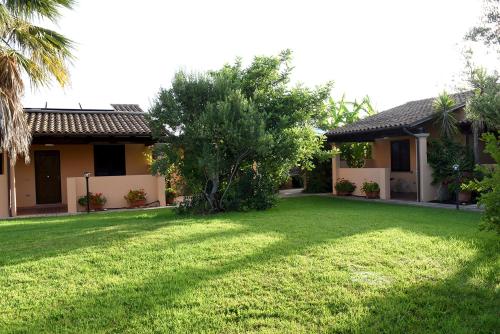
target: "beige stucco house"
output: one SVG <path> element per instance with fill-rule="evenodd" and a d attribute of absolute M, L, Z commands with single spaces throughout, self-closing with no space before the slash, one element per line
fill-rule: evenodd
<path fill-rule="evenodd" d="M 341 178 L 347 179 L 358 185 L 353 195 L 363 195 L 360 189 L 363 182 L 368 181 L 375 181 L 381 186 L 380 197 L 384 199 L 398 199 L 418 201 L 431 201 L 437 199 L 437 186 L 431 184 L 432 178 L 432 171 L 427 161 L 427 145 L 430 138 L 440 138 L 440 129 L 434 124 L 435 114 L 432 105 L 434 97 L 422 100 L 412 101 L 365 118 L 357 122 L 336 129 L 326 133 L 328 140 L 333 146 L 345 142 L 370 142 L 372 146 L 372 158 L 366 160 L 364 168 L 348 168 L 345 162 L 340 160 L 338 155 L 332 160 L 332 183 Z M 457 104 L 449 111 L 455 114 L 459 122 L 460 132 L 457 139 L 465 145 L 472 145 L 471 125 L 465 118 L 464 108 L 469 92 L 465 92 L 452 95 Z M 482 154 L 480 163 L 493 163 L 492 159 L 487 154 Z M 483 150 L 482 143 L 480 143 L 481 153 Z"/>
<path fill-rule="evenodd" d="M 77 204 L 78 198 L 86 194 L 86 181 L 83 173 L 90 172 L 89 184 L 90 192 L 103 193 L 107 200 L 105 208 L 122 208 L 127 206 L 124 196 L 131 189 L 144 189 L 147 194 L 147 202 L 161 206 L 165 205 L 165 183 L 163 177 L 151 175 L 149 169 L 150 159 L 149 148 L 153 143 L 151 132 L 145 118 L 145 114 L 138 105 L 121 105 L 112 105 L 113 109 L 67 109 L 29 108 L 25 110 L 33 136 L 30 152 L 30 163 L 25 164 L 23 160 L 18 160 L 15 166 L 11 167 L 6 154 L 0 152 L 0 218 L 25 214 L 61 212 L 73 213 L 85 209 Z"/>

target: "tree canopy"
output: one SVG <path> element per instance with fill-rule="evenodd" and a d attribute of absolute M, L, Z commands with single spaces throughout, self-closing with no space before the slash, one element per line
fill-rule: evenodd
<path fill-rule="evenodd" d="M 191 74 L 181 71 L 176 74 L 169 89 L 161 89 L 150 111 L 150 121 L 154 134 L 160 142 L 155 151 L 154 170 L 167 175 L 175 174 L 181 176 L 193 196 L 188 206 L 200 206 L 201 211 L 217 212 L 232 209 L 256 208 L 261 209 L 271 206 L 278 186 L 286 179 L 291 168 L 297 166 L 308 169 L 312 167 L 313 158 L 321 149 L 325 139 L 314 131 L 313 123 L 329 95 L 331 82 L 315 89 L 290 85 L 291 65 L 291 52 L 287 50 L 276 56 L 256 56 L 248 67 L 243 67 L 241 59 L 218 70 L 197 74 Z"/>

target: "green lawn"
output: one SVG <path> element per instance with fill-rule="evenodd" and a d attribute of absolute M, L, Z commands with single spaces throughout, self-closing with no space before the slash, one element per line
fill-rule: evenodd
<path fill-rule="evenodd" d="M 478 213 L 358 202 L 324 197 L 305 197 L 282 200 L 277 208 L 264 212 L 236 213 L 205 217 L 176 217 L 169 209 L 7 221 L 0 221 L 0 332 L 74 332 L 150 333 L 155 332 L 211 332 L 226 333 L 243 332 L 310 333 L 314 332 L 347 333 L 500 333 L 499 237 L 493 233 L 478 231 Z"/>

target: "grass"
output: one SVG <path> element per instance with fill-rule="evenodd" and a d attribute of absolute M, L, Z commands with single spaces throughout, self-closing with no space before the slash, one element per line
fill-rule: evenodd
<path fill-rule="evenodd" d="M 123 333 L 178 332 L 182 333 L 217 332 L 309 333 L 314 332 L 348 333 L 492 333 L 500 331 L 499 238 L 494 233 L 478 231 L 478 213 L 360 202 L 322 197 L 302 197 L 282 200 L 277 208 L 264 212 L 233 213 L 207 217 L 178 217 L 168 209 L 149 211 L 121 212 L 80 216 L 17 220 L 0 222 L 0 332 L 53 333 L 65 332 L 80 333 L 108 332 Z"/>

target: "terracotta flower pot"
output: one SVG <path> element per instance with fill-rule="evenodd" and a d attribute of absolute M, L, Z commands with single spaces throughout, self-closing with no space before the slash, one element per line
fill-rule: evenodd
<path fill-rule="evenodd" d="M 375 191 L 371 192 L 366 192 L 365 195 L 366 193 L 366 198 L 371 199 L 375 199 L 379 198 L 380 194 L 380 191 Z"/>
<path fill-rule="evenodd" d="M 131 208 L 135 208 L 144 206 L 146 204 L 146 200 L 138 200 L 134 201 L 131 201 L 129 204 Z"/>
<path fill-rule="evenodd" d="M 460 191 L 458 195 L 458 199 L 460 203 L 467 203 L 471 201 L 471 192 L 469 191 Z"/>
<path fill-rule="evenodd" d="M 337 191 L 337 195 L 340 196 L 348 196 L 352 195 L 352 192 L 341 191 Z"/>
<path fill-rule="evenodd" d="M 92 210 L 97 211 L 103 211 L 104 209 L 104 204 L 99 204 L 93 203 L 90 205 Z"/>

